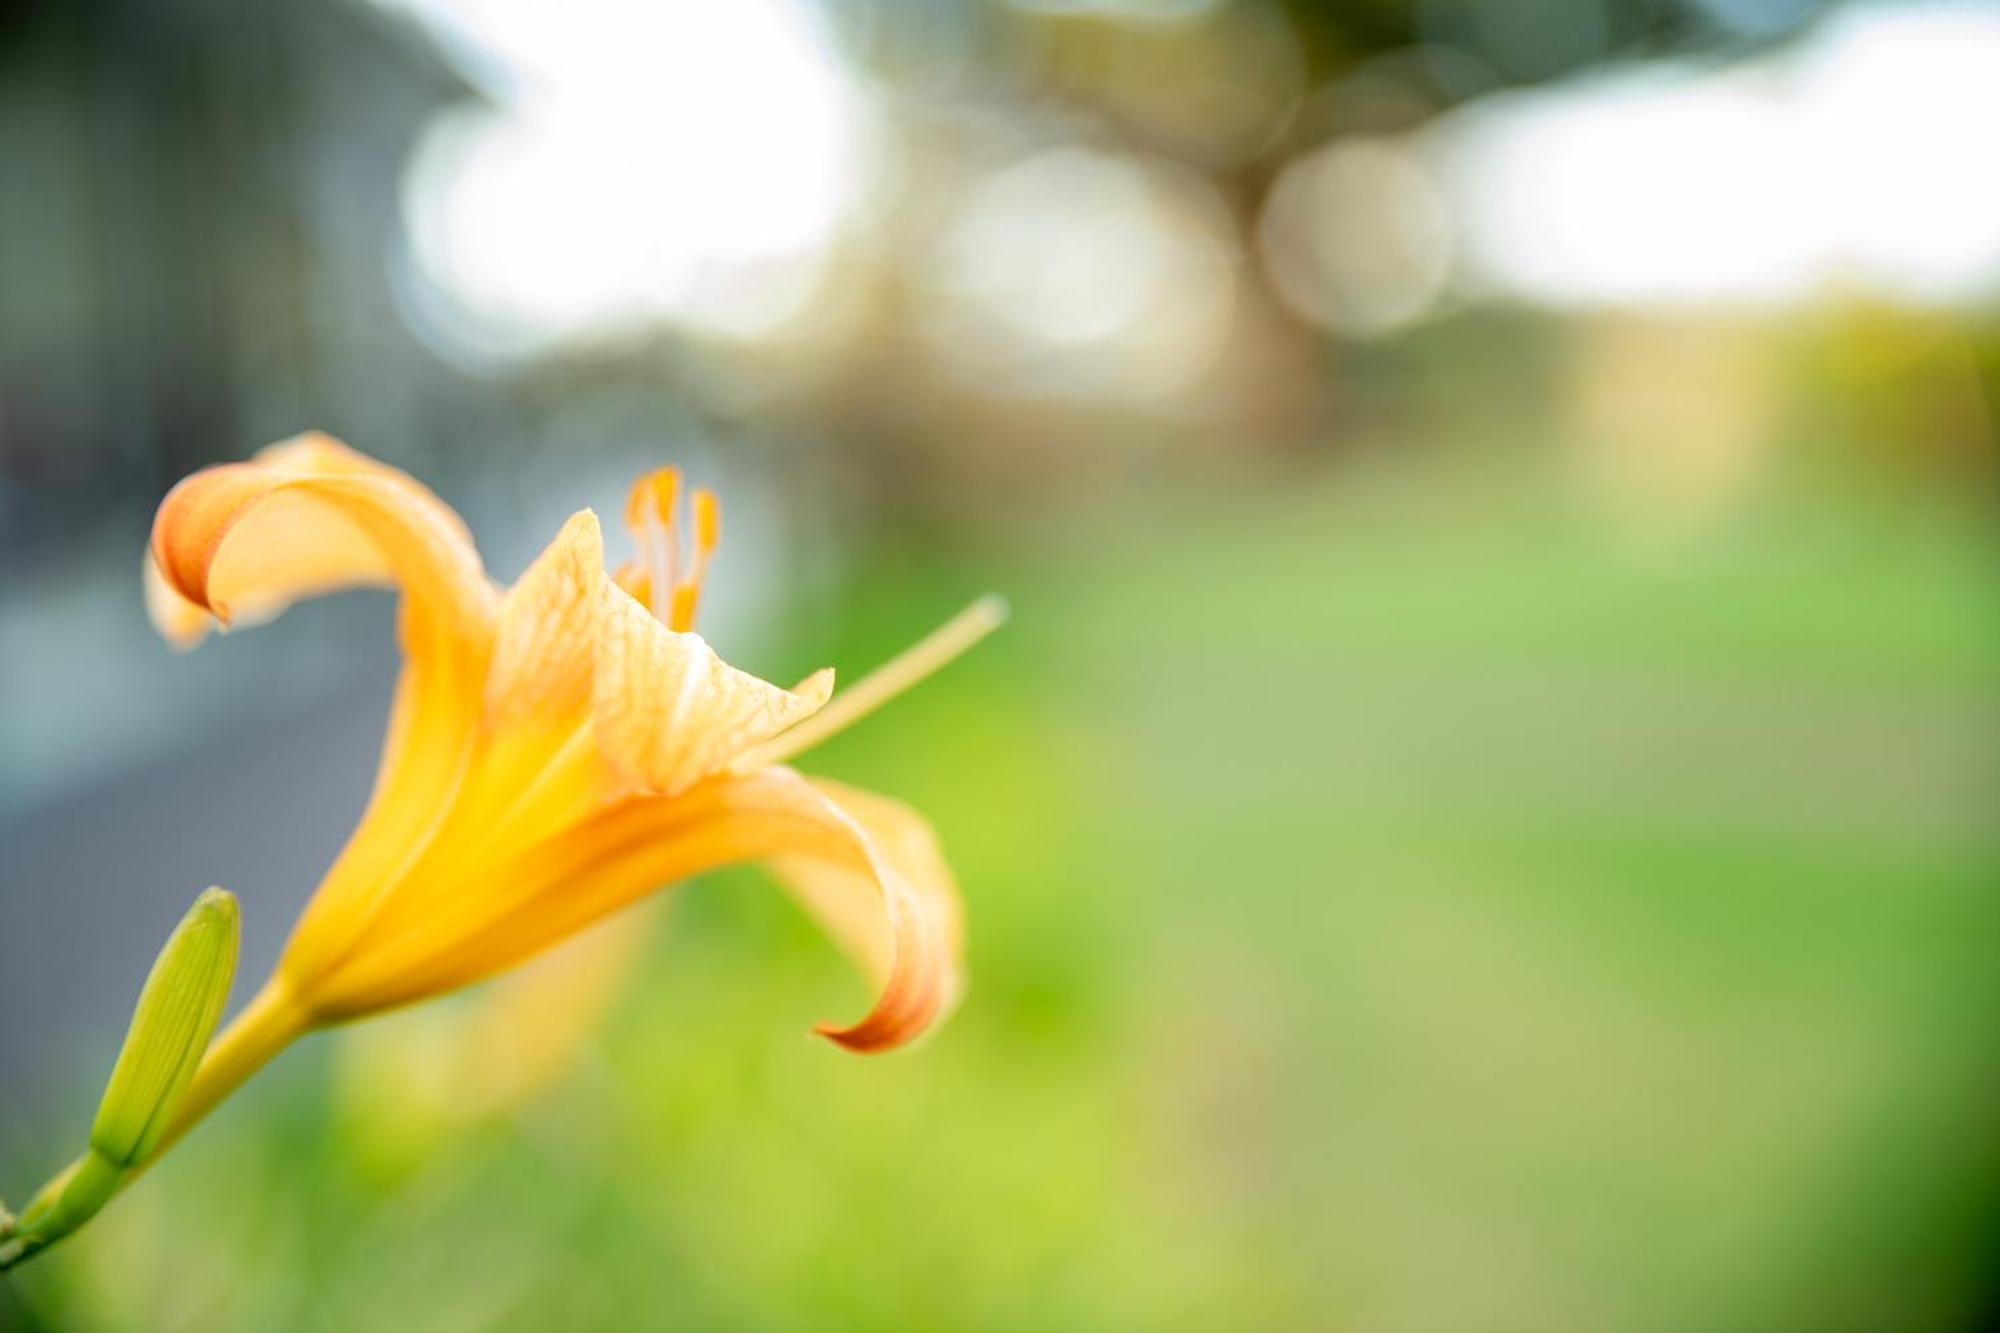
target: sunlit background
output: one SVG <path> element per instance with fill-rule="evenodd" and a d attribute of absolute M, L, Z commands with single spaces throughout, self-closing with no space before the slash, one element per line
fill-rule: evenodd
<path fill-rule="evenodd" d="M 723 493 L 728 519 L 704 625 L 729 658 L 777 680 L 829 663 L 851 678 L 988 588 L 1014 603 L 1005 634 L 813 760 L 930 813 L 965 884 L 973 987 L 953 1022 L 916 1051 L 863 1061 L 806 1035 L 867 996 L 807 921 L 751 872 L 710 877 L 549 959 L 537 1004 L 494 987 L 294 1049 L 77 1239 L 0 1284 L 0 1327 L 31 1329 L 1317 1329 L 1380 1333 L 1980 1329 L 2000 1322 L 2000 554 L 1995 541 L 2000 333 L 2000 6 L 1768 0 L 295 0 L 31 0 L 0 11 L 0 1192 L 14 1203 L 75 1149 L 153 948 L 202 885 L 224 883 L 245 902 L 245 995 L 361 807 L 395 667 L 388 598 L 343 596 L 176 658 L 146 625 L 137 569 L 153 506 L 184 472 L 315 426 L 420 474 L 469 517 L 491 569 L 511 578 L 576 507 L 613 511 L 641 468 L 676 460 Z"/>

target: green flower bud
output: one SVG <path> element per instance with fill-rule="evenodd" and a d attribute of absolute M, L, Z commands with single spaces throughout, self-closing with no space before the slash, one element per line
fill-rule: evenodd
<path fill-rule="evenodd" d="M 46 1184 L 16 1218 L 0 1225 L 0 1271 L 75 1230 L 102 1208 L 159 1142 L 191 1080 L 219 1020 L 233 978 L 239 937 L 239 911 L 233 895 L 212 887 L 199 897 L 164 945 L 142 989 L 131 1024 L 93 1123 L 87 1153 Z"/>
<path fill-rule="evenodd" d="M 201 894 L 162 949 L 143 987 L 127 1037 L 102 1098 L 89 1139 L 93 1150 L 119 1166 L 130 1167 L 144 1160 L 163 1134 L 198 1065 L 219 1020 L 233 979 L 239 936 L 239 910 L 233 895 L 212 887 Z"/>

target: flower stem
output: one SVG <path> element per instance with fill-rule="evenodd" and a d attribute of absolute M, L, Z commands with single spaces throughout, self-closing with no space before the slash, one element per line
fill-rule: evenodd
<path fill-rule="evenodd" d="M 281 978 L 273 977 L 220 1033 L 205 1054 L 166 1131 L 146 1165 L 157 1158 L 282 1049 L 311 1026 L 310 1016 L 297 1005 Z"/>
<path fill-rule="evenodd" d="M 292 999 L 285 985 L 274 977 L 212 1042 L 175 1110 L 171 1124 L 145 1160 L 122 1168 L 93 1150 L 69 1164 L 43 1187 L 18 1218 L 0 1228 L 0 1273 L 74 1231 L 269 1060 L 311 1025 L 311 1019 Z"/>

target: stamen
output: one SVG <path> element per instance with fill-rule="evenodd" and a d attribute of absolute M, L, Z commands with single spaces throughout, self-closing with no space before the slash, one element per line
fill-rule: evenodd
<path fill-rule="evenodd" d="M 675 536 L 670 516 L 665 523 L 650 516 L 639 535 L 641 553 L 647 564 L 649 581 L 648 598 L 649 608 L 656 619 L 670 624 L 675 578 Z"/>
<path fill-rule="evenodd" d="M 676 514 L 681 486 L 680 469 L 668 465 L 645 474 L 636 480 L 628 495 L 625 518 L 639 552 L 639 558 L 648 575 L 648 605 L 656 619 L 671 622 L 677 578 Z"/>
<path fill-rule="evenodd" d="M 1005 598 L 991 594 L 980 598 L 931 633 L 836 696 L 823 709 L 783 733 L 744 752 L 730 767 L 737 772 L 749 772 L 786 760 L 826 740 L 951 662 L 1000 626 L 1009 614 Z"/>
<path fill-rule="evenodd" d="M 692 501 L 697 561 L 705 560 L 719 545 L 720 535 L 720 512 L 719 501 L 711 490 L 701 486 L 693 492 Z"/>
<path fill-rule="evenodd" d="M 664 466 L 641 475 L 633 484 L 628 493 L 625 515 L 626 526 L 636 534 L 649 514 L 658 518 L 664 526 L 670 526 L 680 487 L 681 476 L 678 467 Z"/>
<path fill-rule="evenodd" d="M 719 542 L 720 532 L 719 504 L 712 491 L 699 487 L 692 493 L 693 545 L 689 574 L 674 587 L 671 614 L 666 623 L 675 630 L 685 632 L 693 628 L 708 564 Z"/>

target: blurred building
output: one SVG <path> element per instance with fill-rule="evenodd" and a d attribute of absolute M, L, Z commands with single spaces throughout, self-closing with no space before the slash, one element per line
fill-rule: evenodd
<path fill-rule="evenodd" d="M 396 314 L 397 198 L 407 147 L 426 117 L 466 87 L 418 35 L 366 5 L 92 2 L 9 6 L 0 39 L 0 431 L 0 547 L 16 568 L 73 551 L 77 533 L 116 513 L 130 522 L 181 472 L 315 422 L 374 438 L 448 439 L 456 386 Z"/>

